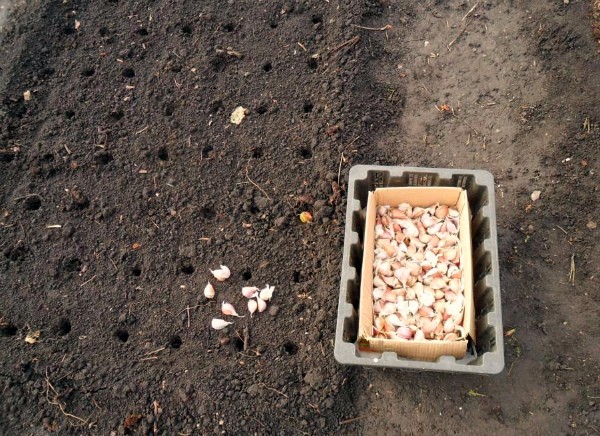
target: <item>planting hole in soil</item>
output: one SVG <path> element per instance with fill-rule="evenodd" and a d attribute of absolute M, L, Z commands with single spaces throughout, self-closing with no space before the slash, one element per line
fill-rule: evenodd
<path fill-rule="evenodd" d="M 179 349 L 183 343 L 181 338 L 179 335 L 175 335 L 171 337 L 169 341 L 169 346 L 174 349 Z"/>
<path fill-rule="evenodd" d="M 286 355 L 293 355 L 297 354 L 298 350 L 298 346 L 294 343 L 288 341 L 283 344 L 283 350 Z"/>
<path fill-rule="evenodd" d="M 242 272 L 241 276 L 243 280 L 247 281 L 251 279 L 252 277 L 252 273 L 248 270 L 246 270 Z"/>
<path fill-rule="evenodd" d="M 272 70 L 272 64 L 269 62 L 267 62 L 263 64 L 262 69 L 266 72 L 268 72 Z"/>
<path fill-rule="evenodd" d="M 133 69 L 131 68 L 126 68 L 122 70 L 122 76 L 127 78 L 131 78 L 135 77 L 135 73 Z"/>
<path fill-rule="evenodd" d="M 13 336 L 17 334 L 18 329 L 16 325 L 9 323 L 5 323 L 7 324 L 0 324 L 0 335 L 5 336 Z"/>
<path fill-rule="evenodd" d="M 25 209 L 30 211 L 37 210 L 41 207 L 41 199 L 39 196 L 35 195 L 30 195 L 32 196 L 29 196 L 25 199 L 24 204 Z"/>
<path fill-rule="evenodd" d="M 113 336 L 119 340 L 119 341 L 124 343 L 128 341 L 129 337 L 129 333 L 125 330 L 119 329 L 114 332 Z"/>
<path fill-rule="evenodd" d="M 70 332 L 72 328 L 70 320 L 66 318 L 61 318 L 58 323 L 57 326 L 57 330 L 59 335 L 62 336 L 66 335 Z"/>

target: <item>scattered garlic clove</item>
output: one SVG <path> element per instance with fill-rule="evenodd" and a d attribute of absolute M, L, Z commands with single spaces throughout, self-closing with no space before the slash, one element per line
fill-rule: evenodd
<path fill-rule="evenodd" d="M 211 299 L 215 297 L 215 290 L 213 286 L 212 286 L 210 282 L 208 282 L 204 289 L 203 293 L 206 298 Z"/>
<path fill-rule="evenodd" d="M 233 305 L 224 301 L 222 303 L 221 310 L 223 314 L 231 316 L 240 317 L 244 317 L 239 315 L 238 315 Z"/>
<path fill-rule="evenodd" d="M 230 322 L 229 322 L 222 319 L 214 318 L 213 318 L 211 322 L 211 327 L 216 330 L 221 330 L 234 323 Z"/>
<path fill-rule="evenodd" d="M 251 316 L 255 313 L 258 308 L 258 304 L 256 300 L 252 299 L 249 299 L 248 302 L 248 309 L 251 315 Z"/>
<path fill-rule="evenodd" d="M 224 281 L 228 278 L 230 277 L 231 273 L 228 267 L 224 266 L 225 265 L 220 265 L 220 268 L 215 270 L 211 270 L 211 272 L 215 278 L 219 281 Z"/>
<path fill-rule="evenodd" d="M 253 298 L 259 290 L 259 288 L 257 287 L 243 287 L 242 289 L 242 293 L 244 297 L 249 298 Z"/>
<path fill-rule="evenodd" d="M 266 302 L 262 299 L 258 297 L 257 298 L 257 304 L 258 310 L 259 312 L 263 312 L 265 311 L 267 306 Z"/>
<path fill-rule="evenodd" d="M 260 289 L 259 298 L 264 301 L 270 301 L 274 290 L 274 286 L 269 286 L 267 283 L 266 287 L 261 290 Z"/>

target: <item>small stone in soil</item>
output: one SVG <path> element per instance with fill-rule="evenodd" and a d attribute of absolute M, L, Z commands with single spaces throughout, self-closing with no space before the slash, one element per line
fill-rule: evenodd
<path fill-rule="evenodd" d="M 269 309 L 269 311 L 268 311 L 271 316 L 276 316 L 278 313 L 280 309 L 281 308 L 277 305 L 272 305 Z"/>

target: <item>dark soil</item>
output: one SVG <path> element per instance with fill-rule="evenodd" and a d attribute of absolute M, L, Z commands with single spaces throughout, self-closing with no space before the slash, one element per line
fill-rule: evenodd
<path fill-rule="evenodd" d="M 228 2 L 83 1 L 14 2 L 0 33 L 0 434 L 417 434 L 464 433 L 527 434 L 591 434 L 600 431 L 599 297 L 598 172 L 600 133 L 600 65 L 591 0 L 478 3 L 469 1 Z M 349 167 L 356 163 L 489 169 L 496 178 L 507 367 L 499 376 L 481 377 L 346 368 L 333 361 L 333 345 Z M 241 286 L 277 286 L 270 309 L 218 332 L 209 327 L 224 299 L 246 313 Z M 232 268 L 232 278 L 216 285 L 217 297 L 209 302 L 201 294 L 212 269 L 222 263 Z M 241 125 L 231 124 L 228 117 L 240 105 L 249 110 Z M 297 214 L 306 210 L 314 215 L 313 224 L 301 224 Z M 39 339 L 31 345 L 24 339 L 39 329 Z M 364 30 L 353 25 L 377 28 L 390 24 L 389 31 Z M 572 257 L 575 267 L 575 281 L 568 280 Z M 543 191 L 539 201 L 529 199 L 533 190 Z"/>

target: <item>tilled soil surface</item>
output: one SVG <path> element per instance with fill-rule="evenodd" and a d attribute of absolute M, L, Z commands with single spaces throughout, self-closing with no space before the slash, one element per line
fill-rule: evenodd
<path fill-rule="evenodd" d="M 171 2 L 164 0 L 41 1 L 0 3 L 0 150 L 0 434 L 463 434 L 591 434 L 600 432 L 598 245 L 598 164 L 600 137 L 600 67 L 593 1 L 401 1 Z M 507 368 L 498 376 L 484 377 L 342 367 L 332 357 L 349 167 L 356 163 L 488 169 L 495 175 Z M 222 332 L 209 328 L 224 299 L 247 316 L 241 286 L 275 285 L 274 297 L 265 312 L 240 318 Z M 221 264 L 231 267 L 231 279 L 218 284 L 209 273 Z M 240 125 L 230 123 L 230 114 L 240 105 L 248 110 Z M 208 301 L 201 292 L 211 278 L 217 298 Z M 311 211 L 315 221 L 304 224 L 297 218 L 301 211 Z M 534 189 L 542 191 L 539 201 L 530 200 Z"/>

